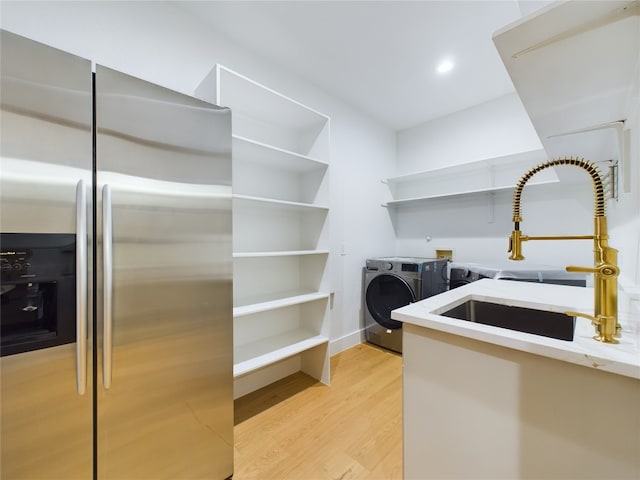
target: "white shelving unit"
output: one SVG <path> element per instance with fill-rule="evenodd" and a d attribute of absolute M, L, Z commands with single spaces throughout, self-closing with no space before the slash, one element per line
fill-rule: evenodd
<path fill-rule="evenodd" d="M 500 157 L 480 160 L 453 166 L 423 171 L 390 178 L 383 182 L 389 186 L 389 200 L 382 206 L 395 208 L 417 204 L 431 200 L 455 196 L 488 193 L 513 189 L 521 176 L 530 168 L 547 159 L 545 152 L 541 149 Z M 549 169 L 539 173 L 528 185 L 553 183 L 559 180 L 553 169 Z"/>
<path fill-rule="evenodd" d="M 611 161 L 620 165 L 621 191 L 628 192 L 630 188 L 630 126 L 626 121 L 636 115 L 640 106 L 639 96 L 640 42 L 640 0 L 609 0 L 605 1 L 577 1 L 557 2 L 505 27 L 494 34 L 493 39 L 521 100 L 549 156 L 579 156 L 595 162 Z"/>
<path fill-rule="evenodd" d="M 221 65 L 216 65 L 196 90 L 197 95 L 216 104 L 231 107 L 233 122 L 234 359 L 235 397 L 239 397 L 301 369 L 328 385 L 330 379 L 329 362 L 329 309 L 328 258 L 329 188 L 328 183 L 330 118 Z"/>

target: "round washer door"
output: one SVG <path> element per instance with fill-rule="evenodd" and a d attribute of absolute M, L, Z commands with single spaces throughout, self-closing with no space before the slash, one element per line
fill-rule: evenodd
<path fill-rule="evenodd" d="M 369 284 L 366 291 L 366 305 L 369 312 L 375 321 L 387 329 L 400 329 L 402 326 L 402 322 L 391 319 L 391 311 L 416 301 L 414 293 L 408 283 L 403 279 L 394 275 L 386 274 L 382 274 L 375 277 Z"/>

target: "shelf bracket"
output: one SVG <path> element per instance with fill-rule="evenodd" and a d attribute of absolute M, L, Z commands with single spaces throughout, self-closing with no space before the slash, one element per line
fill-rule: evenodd
<path fill-rule="evenodd" d="M 615 129 L 618 149 L 618 160 L 613 160 L 595 161 L 595 163 L 606 163 L 608 171 L 604 176 L 609 185 L 609 197 L 618 200 L 619 192 L 619 171 L 618 166 L 620 161 L 622 165 L 623 176 L 630 170 L 630 150 L 626 144 L 625 137 L 625 120 L 618 120 L 606 123 L 552 135 L 546 138 L 555 138 L 564 136 L 608 129 Z M 626 194 L 629 190 L 626 181 L 623 187 L 623 190 Z"/>
<path fill-rule="evenodd" d="M 493 192 L 488 192 L 487 197 L 487 223 L 491 224 L 495 222 L 495 193 Z"/>

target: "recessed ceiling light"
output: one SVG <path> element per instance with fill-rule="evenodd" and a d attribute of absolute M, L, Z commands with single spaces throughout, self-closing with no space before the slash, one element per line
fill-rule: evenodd
<path fill-rule="evenodd" d="M 454 66 L 454 63 L 450 60 L 442 60 L 438 65 L 436 69 L 436 70 L 439 74 L 443 74 L 448 72 L 452 70 Z"/>

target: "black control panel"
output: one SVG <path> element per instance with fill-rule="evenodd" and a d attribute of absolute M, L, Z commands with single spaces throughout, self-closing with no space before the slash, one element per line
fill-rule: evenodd
<path fill-rule="evenodd" d="M 416 263 L 402 263 L 401 267 L 401 271 L 406 272 L 415 272 L 415 273 L 419 272 L 420 264 Z"/>
<path fill-rule="evenodd" d="M 75 234 L 0 233 L 0 356 L 11 355 L 75 342 L 76 319 L 75 304 L 76 300 L 75 281 Z"/>
<path fill-rule="evenodd" d="M 36 280 L 45 278 L 74 275 L 75 267 L 75 235 L 67 234 L 28 234 L 2 233 L 0 239 L 0 272 L 2 283 L 31 279 Z"/>

